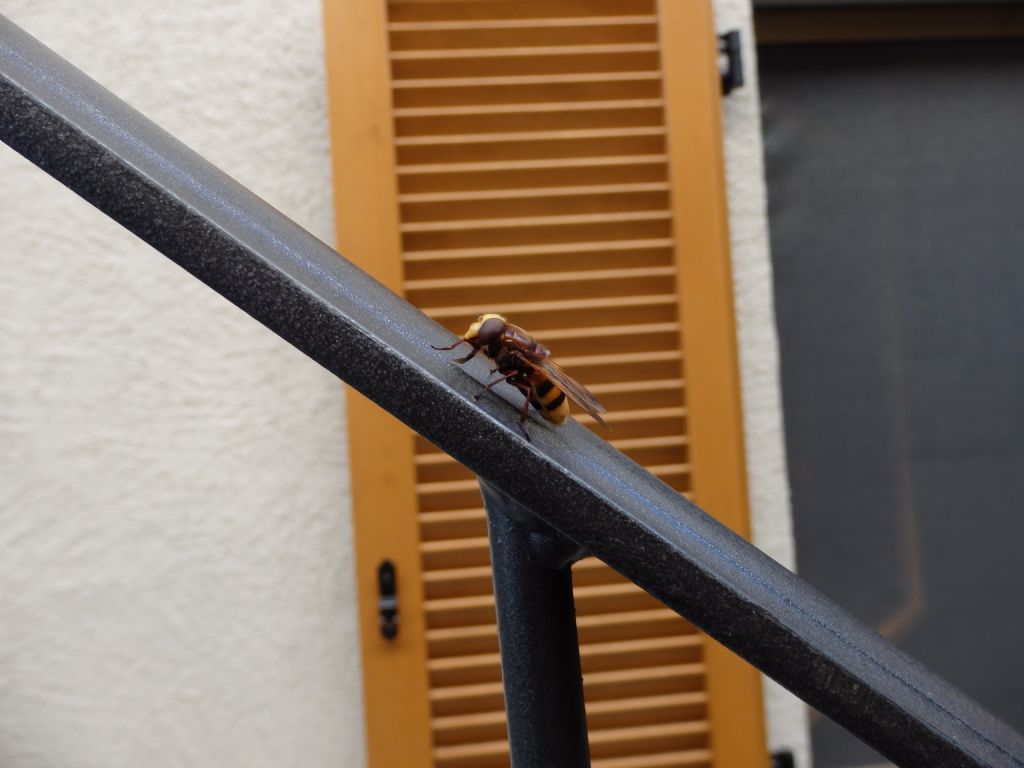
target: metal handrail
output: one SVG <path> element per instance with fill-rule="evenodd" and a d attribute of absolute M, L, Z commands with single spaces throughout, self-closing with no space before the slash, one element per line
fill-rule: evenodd
<path fill-rule="evenodd" d="M 471 469 L 487 484 L 529 511 L 563 537 L 595 555 L 898 764 L 929 766 L 1024 766 L 1024 738 L 789 572 L 596 436 L 573 422 L 557 428 L 531 424 L 532 444 L 518 430 L 516 408 L 496 398 L 471 399 L 486 376 L 486 366 L 457 368 L 431 346 L 449 341 L 449 333 L 11 23 L 0 16 L 0 139 Z"/>

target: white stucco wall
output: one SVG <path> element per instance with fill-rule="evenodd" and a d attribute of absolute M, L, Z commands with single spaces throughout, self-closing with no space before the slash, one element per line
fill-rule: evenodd
<path fill-rule="evenodd" d="M 753 538 L 758 547 L 790 569 L 795 569 L 795 554 L 785 456 L 778 355 L 768 231 L 760 111 L 751 5 L 750 0 L 714 0 L 716 27 L 721 32 L 738 28 L 742 33 L 745 85 L 723 99 L 723 123 L 737 324 Z M 810 766 L 809 734 L 806 705 L 769 679 L 764 678 L 769 749 L 793 751 L 798 768 Z"/>
<path fill-rule="evenodd" d="M 355 616 L 343 396 L 337 380 L 0 143 L 0 764 L 6 768 L 180 766 L 255 767 L 364 765 L 360 671 Z M 0 11 L 323 239 L 333 240 L 320 2 L 165 0 L 0 0 Z"/>
<path fill-rule="evenodd" d="M 0 637 L 0 765 L 16 768 L 43 766 L 364 766 L 343 399 L 337 380 L 0 144 Z M 320 1 L 237 0 L 233 3 L 93 0 L 0 0 L 0 11 L 324 240 L 333 240 Z M 791 567 L 793 556 L 780 413 L 758 113 L 747 0 L 716 0 L 718 28 L 744 28 L 748 85 L 725 100 L 725 130 L 754 538 L 768 553 Z M 804 708 L 784 692 L 768 687 L 770 746 L 794 749 L 805 767 L 807 742 Z"/>

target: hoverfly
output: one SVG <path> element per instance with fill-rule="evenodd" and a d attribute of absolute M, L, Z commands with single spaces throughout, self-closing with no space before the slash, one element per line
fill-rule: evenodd
<path fill-rule="evenodd" d="M 506 382 L 517 388 L 525 397 L 519 425 L 527 441 L 531 439 L 525 426 L 531 403 L 547 421 L 562 424 L 570 414 L 567 398 L 584 410 L 603 426 L 608 427 L 600 414 L 607 412 L 590 391 L 573 379 L 551 360 L 549 350 L 521 328 L 511 324 L 500 314 L 486 313 L 480 315 L 459 340 L 447 347 L 432 347 L 437 350 L 451 350 L 465 342 L 474 348 L 465 357 L 452 359 L 453 363 L 464 364 L 481 351 L 496 364 L 490 372 L 500 374 L 473 397 L 477 399 L 498 384 Z"/>

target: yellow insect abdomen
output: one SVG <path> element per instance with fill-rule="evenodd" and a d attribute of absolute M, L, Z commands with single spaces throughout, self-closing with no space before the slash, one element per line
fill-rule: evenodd
<path fill-rule="evenodd" d="M 545 376 L 539 373 L 534 373 L 531 377 L 531 385 L 536 396 L 534 404 L 542 413 L 546 419 L 557 424 L 563 423 L 568 417 L 570 413 L 568 400 L 565 394 Z"/>

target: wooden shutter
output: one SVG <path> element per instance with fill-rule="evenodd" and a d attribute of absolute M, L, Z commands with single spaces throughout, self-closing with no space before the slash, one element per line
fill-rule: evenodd
<path fill-rule="evenodd" d="M 544 340 L 564 367 L 590 387 L 609 408 L 610 441 L 741 533 L 748 532 L 722 161 L 715 43 L 708 0 L 324 0 L 339 249 L 448 328 L 460 333 L 480 311 L 500 311 Z M 465 469 L 355 394 L 348 402 L 362 624 L 369 761 L 374 768 L 484 768 L 509 764 L 484 515 L 476 481 Z M 601 768 L 655 768 L 661 766 L 754 766 L 766 764 L 758 674 L 602 563 L 590 558 L 574 568 L 574 575 L 593 764 Z M 386 557 L 398 565 L 401 630 L 395 641 L 383 640 L 377 627 L 376 567 Z"/>

